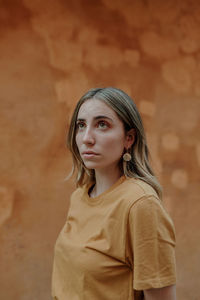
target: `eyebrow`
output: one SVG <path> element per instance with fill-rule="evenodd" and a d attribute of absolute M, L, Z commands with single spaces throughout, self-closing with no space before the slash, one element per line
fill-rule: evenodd
<path fill-rule="evenodd" d="M 108 119 L 109 120 L 112 122 L 114 121 L 112 119 L 108 117 L 103 115 L 99 115 L 99 116 L 94 117 L 94 120 L 104 119 Z M 86 120 L 82 118 L 78 118 L 77 121 L 84 121 Z"/>

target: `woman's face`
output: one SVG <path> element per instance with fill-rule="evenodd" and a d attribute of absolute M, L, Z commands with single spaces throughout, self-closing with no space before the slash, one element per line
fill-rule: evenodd
<path fill-rule="evenodd" d="M 122 155 L 125 148 L 129 148 L 130 141 L 128 137 L 125 133 L 124 127 L 122 122 L 117 115 L 116 112 L 105 103 L 97 99 L 90 99 L 85 102 L 81 106 L 77 117 L 76 132 L 76 143 L 81 157 L 85 165 L 89 169 L 100 170 L 108 170 L 115 169 L 118 165 L 120 159 Z"/>

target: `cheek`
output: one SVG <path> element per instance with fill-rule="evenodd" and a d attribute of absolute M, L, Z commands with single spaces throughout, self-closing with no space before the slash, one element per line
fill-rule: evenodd
<path fill-rule="evenodd" d="M 109 136 L 108 135 L 106 139 L 104 139 L 105 148 L 107 145 L 107 148 L 115 152 L 122 152 L 124 148 L 125 144 L 125 138 L 123 133 L 119 134 L 113 134 Z"/>
<path fill-rule="evenodd" d="M 79 149 L 81 143 L 80 139 L 80 135 L 76 134 L 75 141 L 78 148 Z"/>

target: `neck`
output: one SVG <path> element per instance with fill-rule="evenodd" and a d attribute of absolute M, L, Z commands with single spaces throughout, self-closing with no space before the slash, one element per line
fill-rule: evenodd
<path fill-rule="evenodd" d="M 95 179 L 96 183 L 92 191 L 90 196 L 92 197 L 96 197 L 108 189 L 121 177 L 121 173 L 118 167 L 114 169 L 112 168 L 111 168 L 108 170 L 95 170 Z"/>

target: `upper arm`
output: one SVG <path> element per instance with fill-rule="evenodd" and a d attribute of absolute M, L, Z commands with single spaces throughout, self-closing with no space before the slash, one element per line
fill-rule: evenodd
<path fill-rule="evenodd" d="M 144 198 L 131 208 L 129 218 L 130 239 L 131 239 L 133 255 L 133 272 L 134 290 L 148 290 L 150 294 L 150 289 L 154 289 L 158 290 L 171 285 L 175 284 L 176 280 L 175 257 L 175 236 L 173 223 L 168 215 L 158 200 L 153 197 Z"/>
<path fill-rule="evenodd" d="M 176 286 L 174 285 L 173 285 L 165 287 L 156 289 L 150 289 L 144 290 L 144 300 L 176 300 Z"/>

